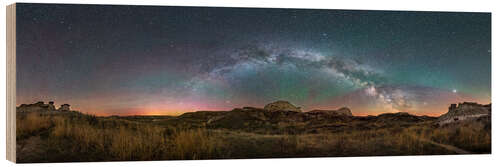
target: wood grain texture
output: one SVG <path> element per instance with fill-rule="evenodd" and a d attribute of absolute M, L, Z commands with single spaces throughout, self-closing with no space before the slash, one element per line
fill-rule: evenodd
<path fill-rule="evenodd" d="M 7 57 L 7 91 L 6 89 L 7 95 L 7 106 L 6 110 L 7 116 L 7 127 L 6 131 L 7 133 L 6 146 L 6 150 L 7 160 L 14 162 L 16 162 L 16 99 L 16 3 L 11 5 L 7 6 L 6 16 L 7 26 L 7 47 L 6 45 Z"/>

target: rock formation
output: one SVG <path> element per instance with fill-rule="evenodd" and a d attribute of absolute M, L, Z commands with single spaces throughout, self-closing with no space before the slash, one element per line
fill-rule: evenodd
<path fill-rule="evenodd" d="M 350 109 L 346 107 L 343 107 L 337 110 L 313 110 L 308 112 L 308 113 L 315 114 L 323 113 L 323 114 L 345 116 L 352 116 L 351 110 Z"/>
<path fill-rule="evenodd" d="M 39 102 L 32 104 L 22 104 L 18 107 L 15 109 L 19 112 L 40 112 L 51 111 L 55 111 L 55 107 L 53 102 L 52 101 L 47 104 L 46 105 L 43 101 L 39 101 Z"/>
<path fill-rule="evenodd" d="M 43 101 L 39 101 L 39 102 L 32 104 L 22 104 L 18 107 L 16 107 L 16 111 L 19 112 L 43 112 L 62 111 L 71 111 L 70 106 L 69 104 L 65 104 L 61 105 L 61 107 L 57 109 L 56 108 L 53 101 L 49 101 L 48 105 L 47 103 L 46 105 Z"/>
<path fill-rule="evenodd" d="M 49 101 L 48 106 L 48 110 L 51 111 L 55 111 L 56 109 L 54 105 L 54 102 L 53 101 Z"/>
<path fill-rule="evenodd" d="M 472 102 L 466 102 L 462 103 L 456 104 L 451 104 L 447 113 L 440 116 L 438 120 L 438 125 L 442 125 L 454 122 L 473 119 L 476 119 L 480 117 L 487 116 L 491 115 L 491 103 L 486 105 L 484 105 Z"/>
<path fill-rule="evenodd" d="M 264 110 L 271 111 L 271 112 L 280 111 L 286 111 L 301 112 L 301 111 L 300 107 L 297 107 L 290 103 L 291 102 L 285 101 L 280 101 L 282 100 L 267 104 L 264 108 Z"/>
<path fill-rule="evenodd" d="M 70 105 L 68 104 L 62 104 L 58 110 L 59 111 L 72 111 L 70 109 Z"/>

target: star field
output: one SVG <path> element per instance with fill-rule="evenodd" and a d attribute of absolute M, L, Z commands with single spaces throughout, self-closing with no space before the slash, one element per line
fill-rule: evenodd
<path fill-rule="evenodd" d="M 450 103 L 473 101 L 484 103 L 491 103 L 491 13 L 427 12 L 320 10 L 294 9 L 175 7 L 141 6 L 71 5 L 17 4 L 17 21 L 17 104 L 32 103 L 41 100 L 72 104 L 72 108 L 99 115 L 164 114 L 172 115 L 200 110 L 228 110 L 236 107 L 251 106 L 261 107 L 274 100 L 286 100 L 302 107 L 305 111 L 315 109 L 334 109 L 347 106 L 357 115 L 372 115 L 387 112 L 408 112 L 420 115 L 437 115 L 445 112 Z"/>

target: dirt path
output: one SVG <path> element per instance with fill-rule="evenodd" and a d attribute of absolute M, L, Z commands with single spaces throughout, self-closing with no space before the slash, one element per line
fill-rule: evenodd
<path fill-rule="evenodd" d="M 44 143 L 41 138 L 40 136 L 33 136 L 18 142 L 16 145 L 17 149 L 16 150 L 17 161 L 20 162 L 27 162 L 39 159 L 40 157 L 44 157 L 44 150 L 46 149 Z"/>
<path fill-rule="evenodd" d="M 48 146 L 47 139 L 45 139 L 41 136 L 46 136 L 51 131 L 48 129 L 44 129 L 44 130 L 33 133 L 33 136 L 17 141 L 16 146 L 16 160 L 19 162 L 39 162 L 41 157 L 42 158 L 47 157 L 46 153 Z"/>
<path fill-rule="evenodd" d="M 440 143 L 435 142 L 431 140 L 422 138 L 415 136 L 411 136 L 418 140 L 443 148 L 447 149 L 448 150 L 452 151 L 458 154 L 472 154 L 471 152 L 464 150 L 454 146 Z"/>

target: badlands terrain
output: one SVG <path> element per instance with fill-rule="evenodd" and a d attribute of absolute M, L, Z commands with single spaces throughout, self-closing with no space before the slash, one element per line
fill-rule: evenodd
<path fill-rule="evenodd" d="M 100 117 L 71 110 L 68 103 L 56 108 L 53 102 L 45 103 L 24 104 L 17 107 L 17 123 L 16 134 L 17 146 L 16 153 L 18 162 L 58 162 L 93 161 L 154 160 L 226 159 L 251 158 L 329 157 L 346 156 L 442 155 L 447 154 L 491 154 L 491 104 L 485 105 L 468 102 L 450 105 L 448 112 L 439 117 L 418 116 L 407 113 L 387 113 L 374 116 L 355 116 L 347 106 L 336 110 L 314 110 L 305 112 L 286 101 L 276 101 L 260 108 L 256 107 L 244 107 L 226 111 L 201 111 L 186 113 L 179 116 L 114 116 Z"/>

